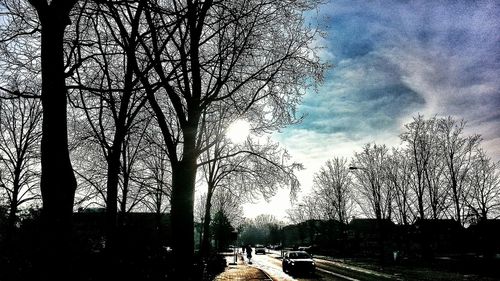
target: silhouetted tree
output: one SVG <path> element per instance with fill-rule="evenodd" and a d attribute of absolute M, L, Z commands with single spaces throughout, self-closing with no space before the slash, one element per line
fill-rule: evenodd
<path fill-rule="evenodd" d="M 490 218 L 494 218 L 500 214 L 500 162 L 494 162 L 488 157 L 482 149 L 477 152 L 476 156 L 471 165 L 470 170 L 467 176 L 467 184 L 469 185 L 470 189 L 469 195 L 467 199 L 467 204 L 468 212 L 474 216 L 473 220 L 480 221 L 486 220 Z"/>
<path fill-rule="evenodd" d="M 253 219 L 247 220 L 243 225 L 242 223 L 240 238 L 243 244 L 253 244 L 251 245 L 260 244 L 267 244 L 280 242 L 281 238 L 280 234 L 280 230 L 282 223 L 277 220 L 273 215 L 265 214 L 261 214 Z"/>
<path fill-rule="evenodd" d="M 23 24 L 29 22 L 32 28 L 22 30 L 16 29 L 21 33 L 6 39 L 11 39 L 15 41 L 17 36 L 34 35 L 23 44 L 39 40 L 41 51 L 30 54 L 31 62 L 27 66 L 38 70 L 41 76 L 41 97 L 43 113 L 41 148 L 41 179 L 40 184 L 43 203 L 43 217 L 45 225 L 44 240 L 45 256 L 42 260 L 45 272 L 51 272 L 53 279 L 58 276 L 68 278 L 69 267 L 65 265 L 68 261 L 69 247 L 69 235 L 71 227 L 71 220 L 76 183 L 69 155 L 68 146 L 66 111 L 67 99 L 67 88 L 65 82 L 67 65 L 64 60 L 64 37 L 66 27 L 71 24 L 70 12 L 77 0 L 28 0 L 27 2 L 11 1 L 2 1 L 3 9 L 8 17 L 7 25 Z M 37 18 L 29 21 L 24 20 L 26 16 L 33 15 L 33 11 L 28 8 L 28 2 L 36 12 Z M 15 86 L 9 90 L 15 92 L 21 92 Z M 39 59 L 32 60 L 38 53 Z M 49 277 L 45 275 L 42 279 Z"/>
<path fill-rule="evenodd" d="M 393 148 L 392 153 L 388 158 L 386 174 L 388 183 L 394 191 L 394 215 L 396 219 L 400 224 L 407 225 L 411 224 L 414 220 L 416 215 L 414 209 L 415 197 L 412 191 L 411 184 L 413 183 L 412 179 L 413 172 L 411 159 L 405 150 L 398 150 Z"/>
<path fill-rule="evenodd" d="M 331 160 L 327 161 L 317 174 L 315 174 L 314 179 L 313 193 L 317 200 L 316 204 L 321 208 L 325 218 L 328 219 L 333 219 L 343 223 L 347 223 L 352 211 L 354 201 L 352 199 L 353 194 L 352 189 L 352 181 L 348 165 L 348 160 L 344 158 L 338 158 L 336 157 Z"/>
<path fill-rule="evenodd" d="M 17 214 L 19 207 L 23 204 L 32 200 L 40 199 L 39 188 L 39 172 L 40 156 L 39 149 L 41 134 L 41 116 L 42 114 L 39 100 L 22 98 L 17 97 L 5 100 L 0 100 L 0 195 L 6 198 L 9 206 L 9 217 L 7 227 L 7 238 L 9 239 L 13 233 L 17 219 Z"/>
<path fill-rule="evenodd" d="M 297 224 L 310 220 L 320 219 L 324 218 L 324 214 L 322 209 L 317 202 L 317 198 L 313 192 L 312 194 L 308 194 L 302 198 L 299 202 L 295 203 L 292 207 L 286 211 L 287 217 L 292 223 Z"/>
<path fill-rule="evenodd" d="M 366 215 L 373 217 L 379 220 L 386 219 L 390 219 L 392 214 L 392 206 L 393 190 L 387 181 L 385 164 L 386 166 L 389 154 L 386 145 L 366 144 L 363 148 L 362 152 L 355 153 L 351 166 L 355 167 L 353 172 L 355 176 L 359 203 Z"/>
<path fill-rule="evenodd" d="M 253 199 L 261 196 L 266 199 L 272 197 L 276 192 L 279 187 L 289 187 L 291 195 L 294 196 L 299 188 L 299 184 L 298 180 L 294 174 L 295 171 L 303 167 L 297 163 L 289 163 L 289 156 L 286 150 L 282 149 L 277 143 L 274 143 L 269 139 L 257 142 L 250 137 L 243 144 L 235 145 L 223 139 L 207 149 L 200 157 L 200 164 L 203 170 L 207 187 L 207 196 L 206 200 L 202 249 L 203 254 L 208 253 L 209 240 L 204 239 L 209 237 L 208 233 L 209 229 L 212 198 L 216 190 L 221 188 L 225 189 L 224 193 L 230 192 L 238 197 L 240 203 L 251 202 Z"/>
<path fill-rule="evenodd" d="M 71 76 L 73 82 L 72 86 L 74 97 L 72 104 L 83 110 L 81 114 L 85 116 L 95 140 L 100 146 L 107 164 L 106 185 L 107 240 L 106 247 L 112 248 L 116 234 L 117 214 L 119 202 L 122 212 L 126 210 L 126 206 L 131 174 L 130 174 L 138 147 L 130 148 L 131 141 L 131 134 L 138 133 L 140 138 L 148 123 L 141 122 L 148 117 L 141 116 L 142 109 L 146 103 L 144 91 L 138 89 L 138 80 L 134 73 L 135 53 L 138 44 L 139 26 L 143 3 L 139 2 L 135 5 L 101 4 L 89 2 L 81 7 L 82 11 L 76 22 L 73 32 L 75 39 L 71 51 L 72 59 L 82 66 L 74 69 Z M 121 185 L 122 197 L 120 202 L 118 193 Z M 123 21 L 107 19 L 112 16 Z M 122 22 L 126 20 L 129 24 L 125 27 Z"/>
<path fill-rule="evenodd" d="M 414 117 L 412 122 L 405 125 L 406 131 L 400 136 L 402 140 L 407 146 L 406 148 L 413 163 L 412 165 L 414 174 L 414 178 L 412 187 L 417 201 L 417 212 L 420 219 L 426 219 L 426 194 L 427 188 L 425 179 L 426 171 L 433 170 L 431 163 L 437 160 L 432 158 L 437 156 L 436 152 L 438 148 L 436 118 L 425 120 L 421 114 L 416 117 Z"/>
<path fill-rule="evenodd" d="M 367 144 L 363 147 L 362 152 L 355 153 L 352 162 L 354 168 L 353 172 L 355 176 L 358 194 L 357 198 L 359 206 L 367 216 L 376 218 L 378 233 L 379 258 L 383 262 L 385 258 L 385 241 L 387 233 L 386 225 L 383 221 L 387 219 L 392 220 L 392 208 L 394 191 L 387 177 L 387 168 L 389 157 L 388 150 L 385 145 Z"/>
<path fill-rule="evenodd" d="M 468 191 L 466 179 L 473 161 L 474 153 L 480 142 L 480 135 L 463 136 L 463 130 L 465 126 L 465 121 L 458 122 L 450 117 L 438 120 L 439 136 L 440 140 L 439 147 L 442 151 L 443 155 L 443 159 L 446 169 L 445 175 L 448 181 L 448 185 L 451 190 L 451 198 L 454 209 L 454 219 L 463 225 L 463 221 L 466 198 Z"/>
<path fill-rule="evenodd" d="M 218 189 L 215 193 L 212 199 L 212 217 L 214 212 L 221 210 L 223 211 L 233 226 L 237 227 L 243 222 L 244 218 L 243 206 L 242 204 L 246 201 L 238 193 L 233 191 L 234 186 L 230 185 Z"/>
<path fill-rule="evenodd" d="M 144 11 L 147 25 L 143 30 L 148 30 L 147 36 L 142 37 L 139 52 L 148 56 L 148 62 L 137 61 L 136 70 L 148 95 L 149 103 L 161 128 L 172 169 L 172 187 L 171 210 L 174 242 L 177 266 L 181 272 L 190 272 L 186 267 L 191 263 L 193 252 L 193 205 L 198 156 L 205 150 L 204 133 L 200 128 L 203 114 L 217 114 L 216 110 L 223 106 L 231 109 L 231 114 L 226 115 L 227 120 L 235 120 L 234 116 L 258 120 L 259 126 L 268 130 L 273 130 L 296 121 L 295 107 L 303 94 L 303 89 L 313 85 L 321 78 L 323 67 L 319 62 L 310 43 L 316 34 L 304 25 L 302 12 L 316 6 L 318 1 L 236 1 L 226 2 L 189 0 L 162 3 L 161 7 L 152 6 Z"/>
<path fill-rule="evenodd" d="M 170 208 L 171 188 L 171 172 L 169 160 L 161 139 L 161 133 L 157 131 L 156 127 L 151 126 L 146 137 L 147 148 L 145 148 L 144 154 L 140 161 L 143 168 L 143 176 L 144 190 L 146 194 L 143 198 L 141 204 L 145 206 L 149 210 L 158 214 L 166 212 Z"/>

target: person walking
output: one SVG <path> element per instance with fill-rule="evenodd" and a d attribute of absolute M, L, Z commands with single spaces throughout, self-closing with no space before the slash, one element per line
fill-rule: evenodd
<path fill-rule="evenodd" d="M 250 264 L 252 264 L 251 260 L 252 256 L 252 249 L 250 245 L 247 245 L 246 248 L 247 257 L 249 265 Z"/>

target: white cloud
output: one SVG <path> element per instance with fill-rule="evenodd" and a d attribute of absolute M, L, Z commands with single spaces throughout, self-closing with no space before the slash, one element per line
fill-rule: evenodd
<path fill-rule="evenodd" d="M 400 144 L 399 133 L 381 131 L 375 135 L 365 136 L 358 139 L 352 139 L 340 133 L 317 133 L 319 132 L 303 129 L 290 129 L 286 135 L 277 135 L 275 136 L 290 153 L 293 157 L 294 161 L 304 164 L 304 170 L 299 172 L 298 176 L 301 182 L 303 193 L 311 190 L 314 175 L 326 161 L 336 157 L 344 157 L 350 159 L 357 152 L 361 150 L 363 145 L 372 142 L 389 146 L 397 146 Z"/>
<path fill-rule="evenodd" d="M 331 18 L 327 40 L 320 39 L 312 44 L 329 46 L 321 56 L 333 61 L 334 65 L 318 95 L 307 95 L 300 110 L 308 115 L 302 125 L 290 127 L 275 136 L 289 151 L 295 161 L 304 163 L 305 169 L 298 174 L 305 193 L 311 189 L 313 176 L 326 161 L 337 155 L 349 158 L 365 144 L 371 142 L 393 146 L 400 145 L 399 135 L 405 124 L 418 114 L 423 114 L 427 117 L 448 115 L 468 121 L 466 134 L 479 133 L 483 138 L 483 146 L 494 160 L 500 160 L 500 80 L 498 75 L 500 66 L 500 48 L 497 41 L 500 36 L 500 5 L 495 0 L 478 2 L 462 1 L 341 1 L 330 1 L 320 9 L 320 14 Z M 273 205 L 259 206 L 259 211 Z M 384 92 L 391 90 L 404 94 Z M 287 206 L 277 202 L 274 206 Z M 276 207 L 274 212 L 283 213 Z"/>

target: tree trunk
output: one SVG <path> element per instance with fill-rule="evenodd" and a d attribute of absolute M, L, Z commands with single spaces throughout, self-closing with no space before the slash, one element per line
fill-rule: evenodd
<path fill-rule="evenodd" d="M 117 216 L 117 206 L 118 186 L 120 167 L 120 153 L 119 148 L 121 145 L 117 145 L 116 137 L 112 147 L 109 153 L 107 161 L 107 183 L 106 206 L 106 248 L 108 252 L 113 252 L 115 246 L 116 238 Z"/>
<path fill-rule="evenodd" d="M 196 172 L 196 158 L 190 159 L 186 158 L 172 166 L 172 186 L 171 209 L 172 236 L 174 248 L 175 264 L 175 273 L 174 280 L 190 280 L 192 270 L 194 247 L 194 224 L 193 213 L 194 191 Z"/>
<path fill-rule="evenodd" d="M 421 175 L 418 175 L 418 186 L 417 188 L 419 192 L 418 191 L 417 198 L 418 210 L 420 218 L 421 219 L 425 219 L 424 203 L 423 201 L 424 191 L 423 184 L 421 181 Z"/>
<path fill-rule="evenodd" d="M 68 147 L 66 110 L 67 102 L 67 94 L 65 82 L 63 45 L 64 30 L 69 21 L 68 15 L 69 9 L 75 1 L 69 1 L 65 3 L 58 1 L 52 1 L 50 6 L 41 6 L 37 8 L 42 25 L 41 34 L 41 47 L 42 101 L 43 115 L 41 149 L 41 168 L 42 174 L 40 183 L 43 202 L 42 216 L 44 229 L 42 236 L 43 241 L 41 263 L 42 274 L 41 279 L 70 279 L 69 254 L 71 223 L 76 182 L 69 155 Z"/>
<path fill-rule="evenodd" d="M 16 228 L 17 213 L 18 207 L 19 195 L 20 185 L 19 187 L 20 179 L 20 173 L 21 161 L 17 161 L 14 172 L 14 177 L 12 189 L 12 195 L 10 204 L 9 209 L 9 213 L 8 220 L 6 237 L 7 243 L 8 248 L 11 248 L 12 244 L 11 244 L 14 233 Z"/>
<path fill-rule="evenodd" d="M 122 163 L 123 176 L 122 197 L 122 199 L 120 203 L 120 212 L 124 214 L 127 212 L 127 201 L 129 190 L 129 184 L 130 176 L 126 162 L 125 148 L 124 146 L 122 153 L 122 157 L 123 165 Z"/>
<path fill-rule="evenodd" d="M 122 198 L 122 199 L 120 203 L 120 210 L 118 216 L 117 225 L 117 229 L 122 228 L 125 224 L 125 218 L 127 214 L 127 201 L 129 189 L 129 173 L 126 166 L 124 166 L 126 162 L 125 156 L 123 155 L 125 152 L 125 146 L 122 151 L 122 159 L 123 163 L 121 167 L 123 174 Z"/>
<path fill-rule="evenodd" d="M 7 247 L 10 249 L 13 245 L 11 244 L 12 240 L 16 227 L 17 214 L 18 204 L 18 198 L 19 188 L 18 183 L 14 182 L 12 197 L 9 208 L 9 212 L 7 230 L 6 237 L 7 243 Z"/>
<path fill-rule="evenodd" d="M 453 198 L 453 202 L 455 211 L 456 219 L 459 224 L 462 224 L 461 216 L 460 199 L 460 195 L 458 190 L 458 186 L 456 181 L 453 177 L 452 180 L 452 184 Z"/>
<path fill-rule="evenodd" d="M 132 87 L 133 65 L 127 60 L 126 70 L 124 78 L 124 91 L 121 97 L 118 117 L 114 118 L 115 126 L 115 133 L 114 133 L 112 146 L 107 159 L 108 168 L 107 177 L 107 196 L 106 205 L 107 219 L 106 224 L 107 228 L 106 247 L 109 251 L 113 252 L 115 247 L 117 231 L 118 191 L 119 180 L 121 165 L 121 159 L 122 153 L 126 149 L 124 145 L 126 136 L 129 129 L 127 125 L 127 118 L 133 118 L 128 116 L 128 112 L 133 86 Z M 124 197 L 121 204 L 126 204 L 126 195 L 127 191 L 124 191 Z M 122 215 L 125 216 L 124 205 L 122 205 Z M 120 217 L 120 224 L 122 220 Z"/>
<path fill-rule="evenodd" d="M 204 219 L 203 226 L 203 234 L 202 239 L 201 248 L 200 252 L 202 257 L 207 257 L 209 253 L 210 247 L 210 234 L 211 212 L 211 206 L 212 206 L 211 202 L 213 194 L 213 184 L 209 184 L 209 185 L 206 202 Z"/>

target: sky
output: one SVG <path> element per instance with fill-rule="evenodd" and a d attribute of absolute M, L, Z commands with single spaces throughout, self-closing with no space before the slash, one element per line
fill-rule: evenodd
<path fill-rule="evenodd" d="M 317 93 L 307 92 L 298 110 L 305 117 L 302 123 L 287 127 L 274 136 L 289 152 L 295 161 L 303 163 L 306 168 L 297 174 L 301 183 L 301 196 L 311 190 L 314 175 L 327 160 L 340 156 L 349 158 L 365 144 L 373 142 L 391 147 L 400 145 L 399 135 L 404 125 L 419 113 L 426 117 L 439 116 L 450 116 L 467 121 L 466 134 L 475 133 L 482 135 L 482 146 L 493 160 L 500 160 L 500 1 L 406 1 L 400 0 L 368 1 L 332 1 L 320 6 L 311 16 L 326 33 L 326 37 L 319 39 L 314 43 L 324 47 L 320 55 L 332 65 Z M 288 191 L 283 190 L 267 202 L 263 200 L 256 204 L 243 205 L 246 217 L 254 217 L 260 214 L 271 214 L 286 221 L 286 209 L 291 208 Z"/>

